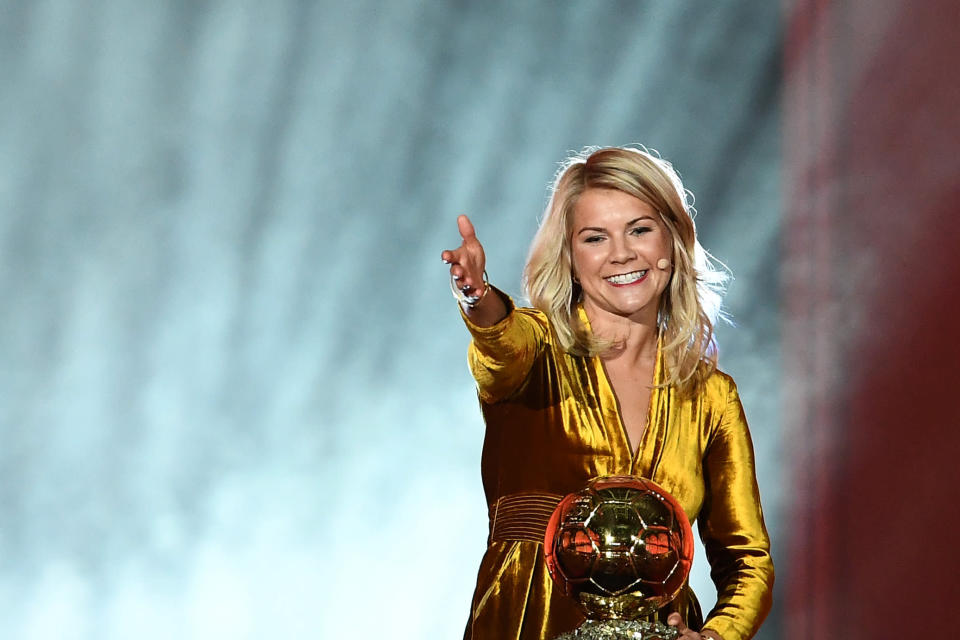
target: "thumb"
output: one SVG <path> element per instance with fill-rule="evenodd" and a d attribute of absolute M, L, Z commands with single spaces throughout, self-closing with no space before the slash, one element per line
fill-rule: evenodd
<path fill-rule="evenodd" d="M 683 620 L 682 616 L 679 613 L 675 612 L 669 615 L 667 619 L 667 624 L 671 626 L 677 627 L 678 631 L 681 633 L 685 632 L 688 629 Z"/>
<path fill-rule="evenodd" d="M 473 224 L 466 215 L 460 215 L 457 219 L 458 229 L 461 236 L 465 241 L 475 236 L 475 230 Z"/>

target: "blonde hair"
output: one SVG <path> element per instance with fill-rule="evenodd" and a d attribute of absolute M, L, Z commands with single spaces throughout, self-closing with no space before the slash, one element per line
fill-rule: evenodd
<path fill-rule="evenodd" d="M 678 175 L 670 163 L 645 149 L 591 147 L 571 157 L 560 167 L 553 185 L 551 198 L 532 244 L 524 272 L 524 290 L 532 305 L 547 314 L 561 346 L 573 355 L 594 356 L 614 345 L 591 334 L 581 321 L 576 307 L 582 292 L 573 279 L 571 252 L 574 209 L 582 193 L 590 188 L 616 189 L 638 198 L 657 211 L 671 238 L 672 277 L 660 300 L 658 316 L 665 370 L 664 385 L 675 385 L 682 393 L 694 390 L 715 370 L 717 354 L 713 333 L 714 324 L 721 315 L 720 305 L 729 273 L 723 265 L 715 266 L 711 257 L 697 242 L 693 217 L 695 211 Z"/>

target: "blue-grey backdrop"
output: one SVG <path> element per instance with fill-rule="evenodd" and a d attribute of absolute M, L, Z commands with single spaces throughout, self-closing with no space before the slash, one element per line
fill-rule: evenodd
<path fill-rule="evenodd" d="M 478 474 L 482 426 L 465 360 L 466 340 L 438 253 L 457 244 L 455 215 L 469 212 L 487 249 L 491 279 L 517 295 L 521 268 L 557 163 L 583 145 L 643 143 L 672 160 L 697 198 L 702 242 L 736 274 L 726 304 L 739 326 L 720 329 L 721 366 L 736 377 L 753 427 L 766 514 L 776 544 L 781 511 L 778 308 L 780 4 L 773 2 L 397 2 L 2 0 L 0 12 L 0 637 L 31 639 L 451 638 L 461 634 L 486 533 L 486 512 Z M 702 555 L 695 562 L 694 584 L 707 609 L 714 597 Z M 776 636 L 776 610 L 761 637 Z"/>

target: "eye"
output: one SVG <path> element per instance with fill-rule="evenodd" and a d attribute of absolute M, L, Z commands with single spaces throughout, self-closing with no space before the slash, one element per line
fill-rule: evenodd
<path fill-rule="evenodd" d="M 592 235 L 584 238 L 584 243 L 595 243 L 600 242 L 605 238 L 600 235 Z"/>
<path fill-rule="evenodd" d="M 646 226 L 639 226 L 631 229 L 630 232 L 633 235 L 638 236 L 653 230 L 652 227 Z"/>

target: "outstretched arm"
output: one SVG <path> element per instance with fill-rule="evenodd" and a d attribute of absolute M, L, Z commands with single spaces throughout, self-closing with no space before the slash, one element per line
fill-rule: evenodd
<path fill-rule="evenodd" d="M 457 219 L 458 229 L 462 239 L 461 246 L 456 249 L 443 251 L 441 256 L 445 263 L 450 264 L 450 273 L 457 287 L 466 295 L 479 298 L 479 302 L 472 306 L 461 304 L 465 314 L 471 322 L 480 327 L 490 327 L 505 318 L 508 312 L 506 305 L 499 295 L 491 291 L 487 291 L 488 285 L 484 283 L 485 256 L 483 248 L 478 239 L 473 225 L 467 216 L 461 215 Z"/>
<path fill-rule="evenodd" d="M 450 265 L 450 272 L 455 284 L 463 294 L 478 301 L 472 306 L 461 302 L 461 310 L 472 339 L 468 355 L 470 368 L 477 383 L 480 396 L 485 402 L 494 402 L 504 399 L 518 389 L 528 375 L 535 359 L 542 349 L 548 330 L 547 321 L 541 312 L 529 309 L 515 309 L 510 298 L 485 282 L 483 278 L 485 262 L 483 247 L 477 239 L 473 225 L 466 216 L 460 215 L 457 221 L 462 243 L 459 248 L 442 252 L 442 259 Z"/>

